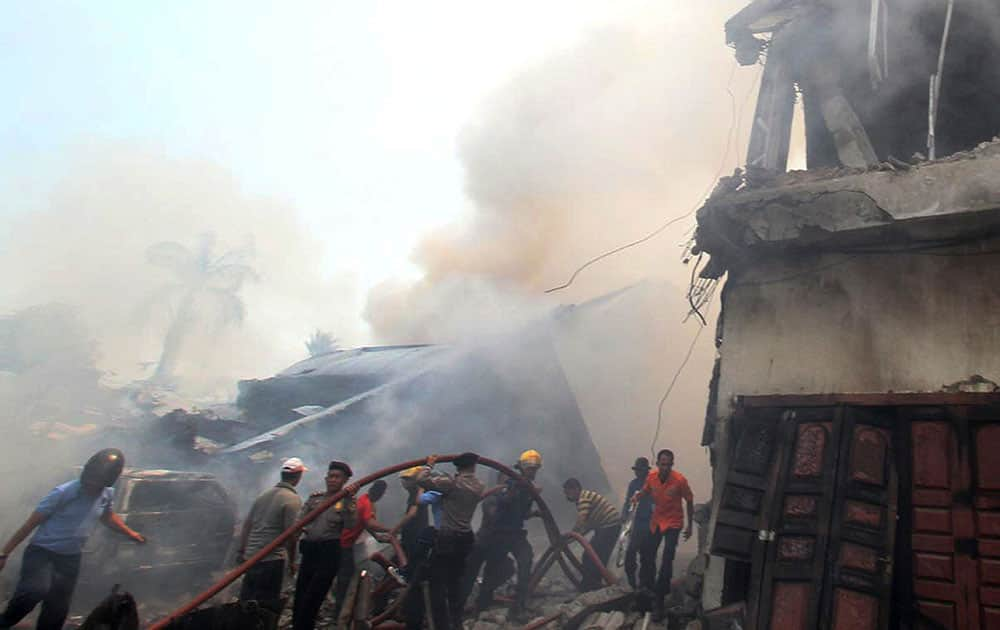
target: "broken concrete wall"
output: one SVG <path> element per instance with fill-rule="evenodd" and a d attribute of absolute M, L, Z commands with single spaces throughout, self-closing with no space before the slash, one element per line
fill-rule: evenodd
<path fill-rule="evenodd" d="M 912 253 L 858 255 L 834 253 L 770 260 L 733 274 L 726 290 L 718 414 L 722 417 L 729 415 L 733 395 L 900 392 L 932 392 L 975 374 L 1000 382 L 1000 238 L 962 249 Z"/>
<path fill-rule="evenodd" d="M 1000 381 L 1000 237 L 993 237 L 953 248 L 884 253 L 788 253 L 767 255 L 730 272 L 724 295 L 720 373 L 713 428 L 717 493 L 721 488 L 718 477 L 727 467 L 729 420 L 736 396 L 844 393 L 937 392 L 979 374 L 987 383 Z M 725 561 L 713 557 L 706 572 L 703 603 L 707 610 L 721 605 Z"/>

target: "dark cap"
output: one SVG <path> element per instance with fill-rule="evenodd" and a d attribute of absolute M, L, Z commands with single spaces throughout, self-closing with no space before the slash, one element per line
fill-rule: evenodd
<path fill-rule="evenodd" d="M 351 467 L 347 463 L 340 461 L 335 460 L 331 461 L 328 467 L 328 471 L 339 470 L 343 472 L 347 477 L 351 477 L 353 474 Z"/>
<path fill-rule="evenodd" d="M 456 468 L 468 468 L 477 464 L 479 460 L 479 456 L 475 453 L 469 452 L 464 452 L 452 461 Z"/>
<path fill-rule="evenodd" d="M 636 471 L 641 470 L 650 470 L 651 468 L 649 461 L 646 457 L 638 457 L 633 465 L 632 469 Z"/>

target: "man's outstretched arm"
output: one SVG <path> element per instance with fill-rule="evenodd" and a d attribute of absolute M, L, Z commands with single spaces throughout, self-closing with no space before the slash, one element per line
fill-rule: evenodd
<path fill-rule="evenodd" d="M 4 568 L 7 558 L 23 541 L 36 528 L 47 519 L 47 515 L 35 510 L 16 532 L 10 538 L 0 551 L 0 572 Z"/>
<path fill-rule="evenodd" d="M 101 522 L 110 529 L 118 532 L 139 543 L 145 543 L 146 539 L 142 535 L 128 527 L 118 514 L 109 509 L 102 514 Z"/>

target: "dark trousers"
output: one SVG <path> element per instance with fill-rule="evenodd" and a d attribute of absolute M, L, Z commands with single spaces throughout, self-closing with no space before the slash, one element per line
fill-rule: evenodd
<path fill-rule="evenodd" d="M 463 581 L 463 603 L 468 599 L 481 568 L 483 572 L 483 579 L 475 605 L 480 611 L 492 603 L 494 591 L 510 578 L 510 574 L 506 569 L 508 553 L 515 558 L 517 569 L 517 586 L 515 607 L 522 608 L 526 605 L 528 583 L 530 579 L 533 559 L 533 550 L 527 539 L 527 532 L 523 530 L 481 532 L 467 560 Z"/>
<path fill-rule="evenodd" d="M 356 570 L 353 548 L 341 548 L 338 570 L 336 577 L 336 585 L 334 589 L 335 605 L 335 619 L 339 619 L 340 613 L 343 607 L 352 580 Z"/>
<path fill-rule="evenodd" d="M 434 527 L 428 526 L 421 531 L 413 540 L 406 540 L 402 542 L 407 558 L 406 574 L 409 585 L 406 592 L 403 608 L 406 630 L 419 630 L 423 627 L 425 611 L 423 588 L 429 574 L 429 557 L 432 552 L 436 539 L 437 531 Z"/>
<path fill-rule="evenodd" d="M 429 567 L 430 597 L 435 630 L 462 630 L 463 603 L 462 592 L 462 580 L 467 559 L 474 545 L 475 538 L 472 532 L 457 532 L 442 530 L 438 532 Z"/>
<path fill-rule="evenodd" d="M 250 567 L 243 576 L 243 583 L 240 587 L 240 601 L 248 601 L 267 602 L 271 607 L 275 607 L 281 600 L 281 585 L 285 577 L 285 560 L 265 560 Z"/>
<path fill-rule="evenodd" d="M 598 529 L 590 540 L 590 544 L 603 564 L 606 566 L 619 536 L 621 527 L 619 524 L 614 526 Z M 588 554 L 584 554 L 582 562 L 582 576 L 581 591 L 591 591 L 600 588 L 603 582 L 603 577 L 599 568 L 590 558 Z"/>
<path fill-rule="evenodd" d="M 0 628 L 12 627 L 25 617 L 41 602 L 42 608 L 36 626 L 37 630 L 57 630 L 62 628 L 67 615 L 79 572 L 81 558 L 80 554 L 58 554 L 30 544 L 24 552 L 19 580 L 14 593 L 0 617 Z"/>
<path fill-rule="evenodd" d="M 633 589 L 637 588 L 638 558 L 645 540 L 649 534 L 649 522 L 643 523 L 635 522 L 625 551 L 624 569 L 627 580 L 629 584 Z"/>
<path fill-rule="evenodd" d="M 668 529 L 664 531 L 648 532 L 641 550 L 640 585 L 643 589 L 652 591 L 657 597 L 661 598 L 670 592 L 674 559 L 681 529 Z M 656 554 L 662 540 L 664 546 L 661 563 L 658 575 L 656 571 Z"/>
<path fill-rule="evenodd" d="M 315 626 L 317 616 L 338 572 L 341 548 L 339 539 L 329 541 L 313 542 L 304 540 L 300 542 L 300 562 L 295 591 L 292 626 L 294 630 L 312 630 Z"/>

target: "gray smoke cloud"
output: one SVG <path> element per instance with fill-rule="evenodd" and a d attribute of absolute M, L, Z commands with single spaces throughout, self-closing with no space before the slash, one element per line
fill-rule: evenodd
<path fill-rule="evenodd" d="M 727 175 L 742 159 L 758 70 L 738 70 L 721 32 L 724 21 L 746 3 L 736 2 L 648 5 L 586 35 L 575 45 L 529 67 L 496 90 L 464 129 L 458 142 L 471 209 L 464 222 L 429 233 L 412 256 L 426 274 L 416 283 L 387 283 L 370 292 L 365 315 L 378 340 L 389 343 L 451 342 L 481 328 L 513 326 L 559 304 L 582 304 L 559 319 L 556 348 L 612 483 L 623 490 L 635 456 L 650 456 L 650 446 L 675 448 L 679 468 L 689 476 L 701 500 L 711 490 L 707 459 L 699 446 L 714 348 L 712 328 L 702 334 L 665 410 L 660 440 L 651 446 L 657 421 L 657 405 L 697 330 L 693 323 L 684 325 L 689 268 L 680 263 L 693 215 L 647 243 L 590 267 L 565 291 L 544 296 L 543 290 L 563 282 L 581 262 L 652 231 L 669 218 L 694 210 L 720 172 Z M 587 301 L 628 286 L 632 288 L 610 298 Z"/>
<path fill-rule="evenodd" d="M 350 277 L 327 277 L 320 269 L 323 246 L 295 221 L 293 209 L 278 201 L 247 195 L 225 169 L 205 161 L 169 158 L 154 150 L 117 144 L 75 148 L 66 177 L 55 184 L 37 210 L 16 215 L 0 256 L 4 268 L 20 271 L 5 278 L 1 301 L 9 311 L 54 300 L 71 306 L 97 341 L 97 364 L 110 381 L 120 383 L 151 376 L 161 355 L 164 339 L 179 308 L 184 279 L 167 267 L 150 263 L 150 246 L 165 241 L 197 253 L 205 235 L 212 235 L 214 257 L 242 249 L 241 260 L 257 272 L 236 291 L 246 311 L 242 325 L 223 325 L 222 303 L 208 298 L 217 286 L 208 286 L 181 341 L 176 368 L 178 389 L 189 396 L 226 399 L 234 394 L 237 379 L 271 374 L 304 355 L 303 343 L 316 328 L 333 330 L 346 343 L 358 343 L 364 334 L 357 317 L 356 287 Z"/>

